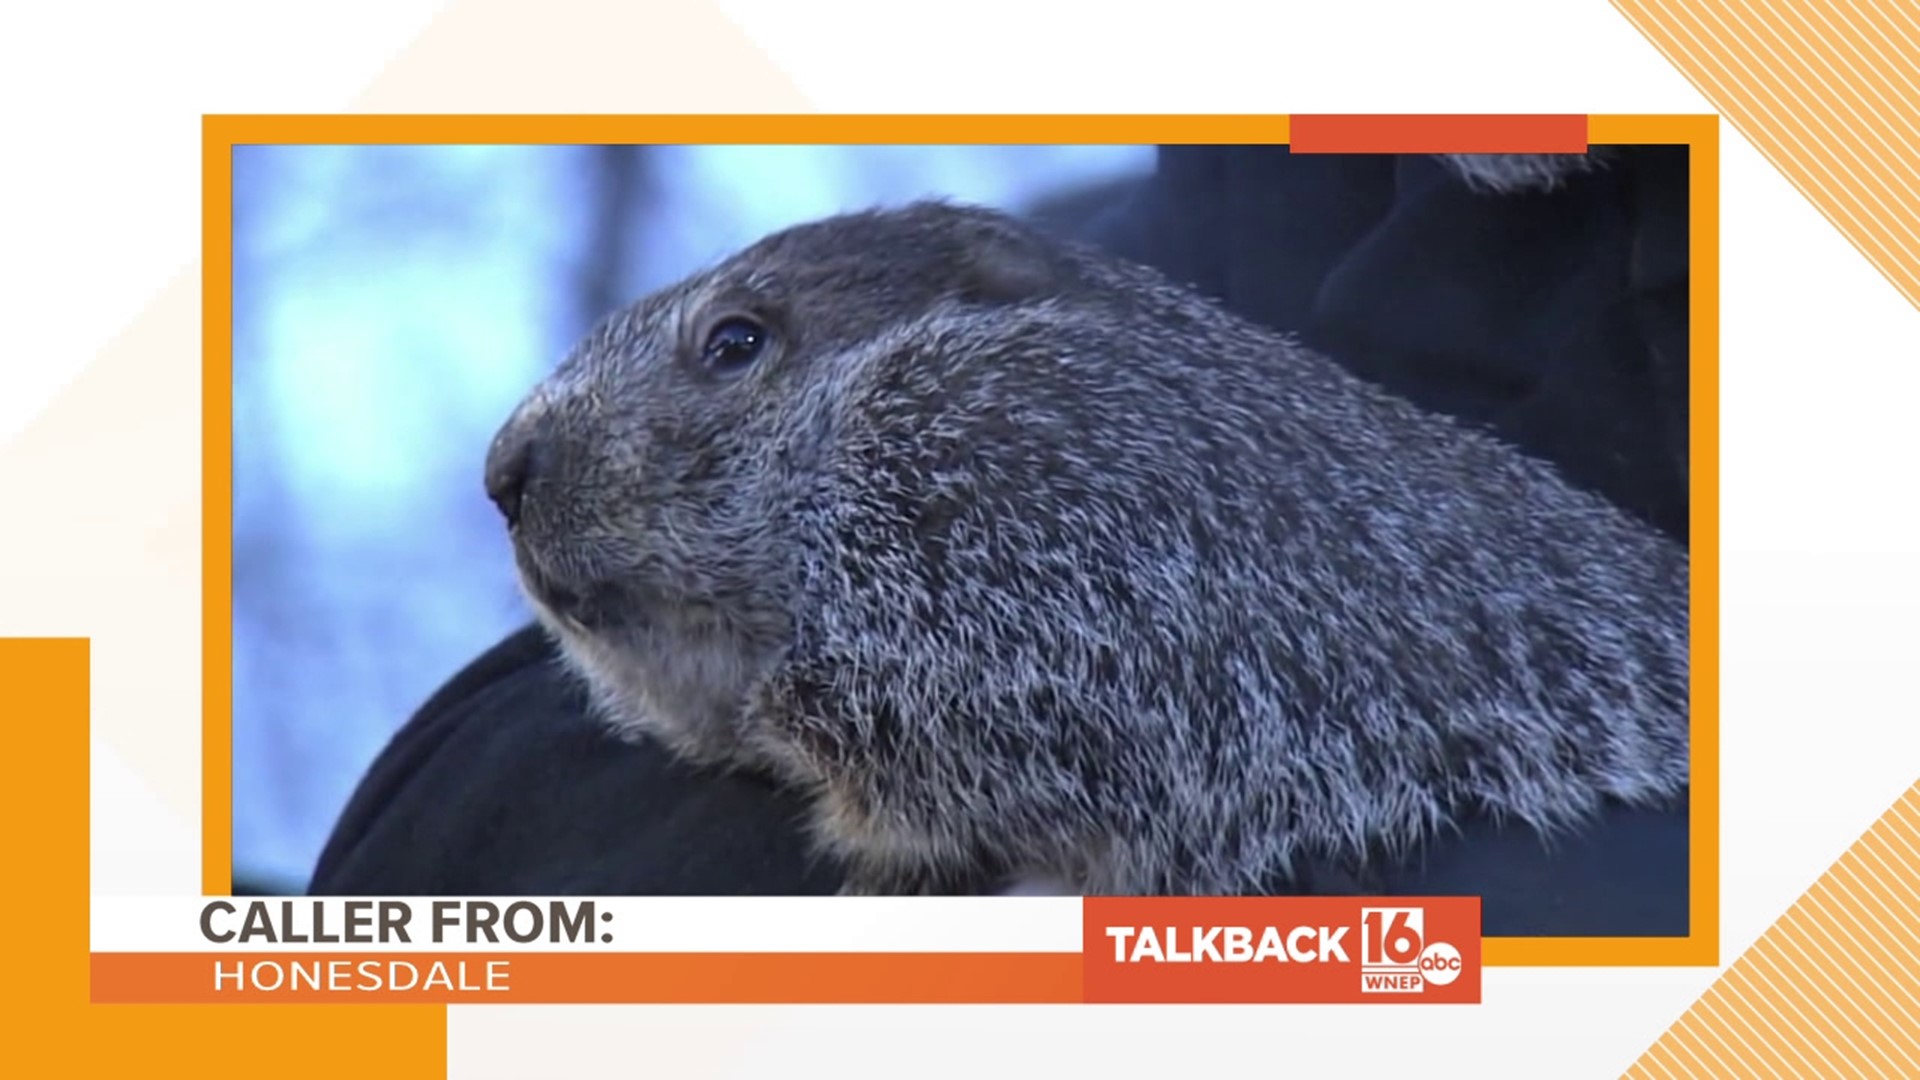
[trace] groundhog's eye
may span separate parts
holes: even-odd
[[[732,317],[717,323],[710,332],[703,347],[703,360],[708,366],[717,370],[735,370],[751,364],[762,352],[769,336],[764,327],[749,318]]]

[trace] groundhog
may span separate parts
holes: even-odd
[[[488,451],[486,486],[508,521],[525,594],[617,733],[657,739],[689,761],[768,774],[806,794],[819,849],[845,866],[847,894],[971,892],[1014,880],[1054,881],[1079,894],[1255,894],[1275,891],[1305,857],[1355,867],[1398,856],[1464,814],[1492,814],[1555,835],[1613,800],[1645,805],[1683,797],[1688,783],[1688,552],[1489,436],[1411,407],[1280,334],[1236,317],[1152,270],[1053,239],[1000,212],[942,201],[834,216],[780,232],[607,318],[513,413]]]

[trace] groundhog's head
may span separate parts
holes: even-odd
[[[1015,304],[1056,293],[1073,275],[1066,252],[993,211],[923,202],[905,208],[837,217],[779,232],[709,269],[611,315],[528,396],[499,431],[486,458],[485,486],[510,528],[522,586],[537,612],[596,690],[617,726],[651,732],[698,760],[733,760],[730,720],[754,679],[787,645],[797,584],[789,527],[810,499],[813,469],[833,439],[837,402],[874,341],[940,307]]]

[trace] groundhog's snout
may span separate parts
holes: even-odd
[[[546,448],[548,439],[541,422],[536,417],[527,417],[521,409],[504,425],[492,442],[485,462],[485,486],[488,496],[501,512],[510,528],[517,527],[520,520],[524,496],[529,484],[546,467],[551,456]]]
[[[551,565],[550,538],[539,528],[540,500],[553,500],[564,483],[562,462],[570,456],[558,451],[559,435],[554,418],[544,399],[537,395],[522,404],[496,434],[488,450],[484,470],[485,490],[504,518],[514,542],[516,560],[524,586],[549,610],[579,618],[586,595],[573,583],[554,576]]]
[[[518,534],[523,524],[543,513],[543,500],[557,500],[574,478],[568,475],[581,467],[583,452],[582,441],[595,426],[592,417],[579,408],[577,396],[545,383],[522,401],[499,429],[489,447],[484,468],[484,484],[487,495],[502,514],[509,528]]]

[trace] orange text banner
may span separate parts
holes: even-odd
[[[619,953],[445,953],[186,952],[186,953],[91,953],[91,1001],[96,1004],[248,1003],[639,1004],[713,1004],[1052,1003],[1081,1001],[1081,959],[1073,953]]]

